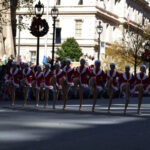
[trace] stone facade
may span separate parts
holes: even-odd
[[[127,17],[129,14],[130,22],[130,26],[133,28],[137,28],[139,23],[141,25],[147,25],[150,21],[150,10],[149,3],[145,0],[139,0],[135,1],[127,0],[69,0],[71,1],[61,0],[50,0],[50,3],[48,4],[48,0],[40,0],[45,6],[45,12],[42,18],[48,19],[50,29],[48,34],[40,39],[40,62],[41,64],[44,55],[51,57],[52,45],[52,19],[50,15],[46,18],[46,6],[49,5],[49,13],[52,7],[57,3],[57,7],[59,10],[59,15],[57,19],[57,24],[56,22],[57,27],[61,27],[61,38],[63,43],[68,37],[75,37],[79,44],[82,49],[83,53],[86,54],[97,57],[96,49],[98,41],[98,35],[96,29],[99,20],[102,22],[103,30],[101,37],[102,44],[101,49],[101,53],[105,53],[105,45],[111,44],[112,42],[122,40],[123,36],[124,29],[124,25],[127,24]],[[36,42],[37,42],[36,38],[32,36],[27,27],[27,29],[21,31],[21,43],[20,48],[22,57],[24,61],[35,61],[36,55]],[[21,8],[17,14],[27,15],[29,12],[25,8]],[[29,19],[24,16],[23,22],[26,23],[31,24],[31,19]],[[56,44],[56,50],[60,45],[61,44]],[[16,40],[16,45],[18,42],[18,37]],[[83,2],[83,4],[79,4],[79,2]],[[46,45],[47,40],[47,47]],[[18,49],[18,44],[17,47]]]
[[[14,55],[14,45],[13,40],[12,29],[11,25],[10,21],[11,23],[10,13],[10,9],[6,10],[2,7],[1,2],[0,0],[0,11],[1,15],[0,20],[0,58],[1,60],[4,55],[7,57],[11,56],[9,55]]]

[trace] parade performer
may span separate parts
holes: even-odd
[[[53,86],[51,84],[51,79],[53,76],[53,71],[50,70],[50,64],[48,63],[45,64],[45,69],[43,74],[44,76],[44,81],[43,79],[45,91],[45,108],[48,106],[49,92],[50,89],[53,89]]]
[[[21,82],[24,88],[24,106],[26,106],[27,102],[29,88],[32,86],[32,82],[35,78],[35,74],[33,70],[30,69],[32,68],[30,68],[28,63],[24,63],[24,69],[22,71],[22,76],[23,78]]]
[[[103,90],[103,85],[102,80],[106,80],[106,76],[104,72],[100,67],[101,66],[101,62],[98,60],[96,60],[95,63],[95,67],[92,72],[91,74],[91,78],[89,82],[90,88],[91,86],[91,91],[93,95],[93,103],[92,112],[94,112],[96,103],[96,100],[99,93],[100,92]]]
[[[110,113],[110,109],[112,102],[112,100],[114,92],[115,91],[119,90],[118,89],[117,82],[117,78],[119,78],[120,74],[121,73],[118,73],[115,69],[116,66],[115,63],[111,63],[110,66],[110,71],[109,69],[106,73],[106,86],[105,84],[107,91],[107,92],[109,96],[108,113],[109,111]]]
[[[129,99],[131,92],[133,88],[134,79],[135,79],[133,75],[133,74],[130,73],[130,67],[131,66],[127,65],[125,67],[125,72],[122,74],[121,75],[119,80],[120,82],[120,92],[124,92],[123,93],[126,97],[126,101],[125,105],[124,114],[126,114],[126,111],[129,103]]]
[[[58,63],[55,64],[54,76],[52,78],[51,82],[54,88],[55,92],[55,97],[53,105],[53,109],[55,109],[56,103],[58,99],[59,93],[62,88],[61,83],[60,85],[61,81],[62,77],[63,79],[64,73],[62,69],[60,69],[60,64]]]
[[[90,73],[89,68],[85,66],[86,61],[85,60],[84,58],[81,58],[80,62],[80,66],[76,68],[74,82],[74,84],[77,88],[79,85],[80,93],[79,91],[80,99],[80,105],[79,109],[80,111],[82,107],[83,97],[83,91],[85,87],[88,87],[88,83],[87,81],[89,76],[90,78]]]
[[[17,63],[16,62],[12,62],[12,66],[8,72],[5,77],[5,81],[8,85],[10,87],[10,91],[12,98],[12,107],[14,105],[15,101],[16,88],[19,88],[19,77],[23,76],[22,75],[21,72],[17,66]]]
[[[44,77],[43,74],[41,66],[37,66],[37,70],[35,74],[35,81],[36,95],[36,105],[34,106],[38,107],[39,101],[39,97],[41,88],[43,88],[43,83],[42,85]]]
[[[72,78],[74,75],[74,68],[73,68],[69,65],[71,65],[71,60],[69,59],[66,60],[66,65],[63,70],[64,74],[64,76],[63,80],[61,80],[62,89],[64,98],[64,105],[63,109],[67,108],[66,107],[67,97],[70,87],[74,85],[73,83],[73,79]]]
[[[138,105],[138,109],[137,113],[140,115],[141,114],[141,110],[140,110],[142,102],[143,94],[147,92],[148,75],[147,77],[146,73],[146,66],[145,65],[141,65],[140,70],[140,72],[136,74],[135,79],[135,85],[133,91],[133,92],[138,91],[138,98],[139,100]]]

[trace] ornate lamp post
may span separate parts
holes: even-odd
[[[149,63],[149,76],[150,74],[150,39],[144,46],[145,51],[144,52],[142,55],[142,60],[145,62]]]
[[[36,17],[33,17],[33,20],[30,28],[31,34],[37,37],[37,54],[36,65],[39,65],[39,51],[40,37],[44,36],[48,32],[49,28],[48,24],[45,19],[41,19],[42,16],[44,12],[44,6],[45,5],[41,4],[40,0],[39,0],[38,4],[35,5],[35,13]]]
[[[21,22],[23,18],[20,14],[18,17],[19,21],[18,26],[19,31],[18,42],[18,63],[19,65],[20,57],[20,42],[21,28]]]
[[[55,29],[56,27],[55,26],[56,20],[58,16],[59,12],[57,8],[55,7],[57,6],[54,6],[51,11],[51,15],[53,19],[53,35],[52,48],[52,65],[51,63],[53,69],[54,63],[54,57],[55,43]]]
[[[101,24],[101,21],[99,21],[99,23],[97,27],[97,32],[99,37],[98,40],[98,61],[100,58],[100,45],[101,41],[100,40],[100,36],[103,30],[103,28]]]

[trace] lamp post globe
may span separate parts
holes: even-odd
[[[54,60],[55,46],[55,29],[56,27],[55,26],[56,20],[59,14],[59,12],[57,8],[56,7],[55,5],[51,10],[51,15],[53,19],[53,35],[52,48],[52,60],[51,65],[53,70],[54,66]]]
[[[42,17],[42,16],[44,12],[44,5],[39,1],[41,0],[39,0],[38,4],[35,5],[35,13],[36,17]]]
[[[103,26],[101,25],[101,21],[99,21],[99,23],[97,27],[97,33],[100,34],[103,32]]]
[[[100,45],[101,41],[100,40],[100,36],[103,31],[103,26],[101,25],[101,21],[99,21],[99,23],[97,27],[96,27],[99,38],[98,36],[98,57],[97,55],[98,59],[99,61],[100,59]]]
[[[56,19],[58,16],[59,12],[57,8],[56,7],[55,5],[51,10],[51,15],[53,19]]]

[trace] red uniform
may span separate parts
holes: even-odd
[[[73,86],[73,82],[72,77],[74,74],[74,68],[65,66],[63,70],[63,71],[65,75],[66,80],[68,85]]]
[[[145,94],[147,89],[148,78],[146,74],[142,72],[140,72],[136,74],[135,79],[135,85],[133,91],[134,93],[136,89],[141,83],[143,85],[143,89]]]
[[[103,70],[100,69],[96,70],[98,69],[94,69],[91,74],[91,77],[96,77],[96,85],[97,83],[96,87],[100,90],[98,91],[102,91],[103,90],[102,81],[102,80],[106,80],[106,75]]]
[[[120,89],[122,92],[122,87],[127,83],[131,84],[130,85],[130,93],[132,91],[133,87],[133,83],[135,79],[133,75],[134,74],[123,72],[125,73],[121,74],[119,81],[120,81]]]
[[[56,85],[60,90],[62,88],[60,82],[60,80],[65,74],[62,69],[58,69],[60,70],[54,70],[54,74],[56,77]]]
[[[30,87],[31,87],[32,81],[33,79],[34,81],[35,75],[34,71],[29,68],[27,69],[23,69],[22,72],[23,79],[25,79],[25,84]]]
[[[17,68],[10,68],[9,73],[8,71],[8,75],[7,73],[5,77],[7,83],[7,81],[12,81],[12,83],[15,87],[19,87],[19,82],[18,77],[21,76],[22,76],[21,71]]]
[[[44,79],[43,84],[44,82],[44,87],[47,88],[52,89],[54,87],[50,85],[52,84],[50,83],[51,79],[53,76],[53,70],[52,72],[49,68],[48,70],[45,70],[43,76],[44,74]]]
[[[84,66],[85,67],[81,67],[81,66],[77,68],[75,73],[75,77],[78,77],[80,79],[81,85],[81,86],[85,87],[89,87],[88,86],[87,80],[90,75],[90,73],[89,68]]]
[[[118,72],[114,70],[113,72],[109,70],[109,71],[106,72],[106,80],[107,80],[108,80],[112,78],[112,88],[117,91],[118,89],[118,84],[117,86],[118,82],[117,84],[117,78],[121,77],[120,76],[120,72],[119,74]],[[107,85],[107,81],[106,82]]]
[[[35,74],[36,88],[39,89],[40,89],[41,85],[42,86],[44,76],[43,78],[43,72],[38,72],[38,70]]]

